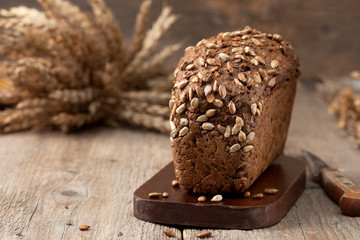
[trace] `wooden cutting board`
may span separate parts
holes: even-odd
[[[282,219],[304,190],[306,179],[305,165],[303,161],[282,155],[261,175],[249,189],[252,195],[258,193],[263,193],[265,188],[276,188],[280,191],[274,195],[264,194],[263,199],[246,198],[241,195],[223,195],[223,200],[220,202],[210,202],[211,196],[207,196],[206,202],[198,202],[199,195],[188,192],[178,187],[173,187],[170,182],[175,179],[173,163],[170,163],[149,180],[137,189],[134,193],[134,215],[139,219],[150,222],[172,225],[177,225],[212,228],[243,229],[254,229],[268,227],[277,223]],[[168,192],[169,198],[151,198],[147,195],[151,192]]]

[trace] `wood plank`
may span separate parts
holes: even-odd
[[[73,135],[64,135],[60,133],[23,133],[1,136],[0,143],[0,239],[15,239],[19,237],[27,239],[116,239],[119,231],[123,232],[123,239],[168,239],[162,232],[164,226],[143,222],[133,217],[132,198],[133,191],[159,169],[169,162],[170,154],[168,137],[154,133],[138,131],[131,129],[100,129]],[[80,232],[77,227],[82,224],[87,224],[91,226],[88,231]],[[169,228],[176,232],[178,238],[181,238],[181,232],[173,228]],[[65,209],[64,205],[68,205],[69,209]]]
[[[305,149],[314,152],[333,166],[339,168],[347,173],[351,178],[355,184],[360,185],[360,168],[359,153],[355,146],[354,140],[344,132],[336,127],[334,118],[327,113],[327,108],[320,98],[313,93],[300,86],[296,97],[294,110],[288,138],[285,149],[285,153],[291,156],[300,156],[300,150]],[[319,186],[308,179],[307,188],[304,193],[295,204],[282,221],[278,224],[269,228],[251,231],[221,230],[210,229],[216,239],[325,239],[358,239],[359,234],[360,218],[353,218],[342,215],[338,207],[324,192]],[[193,229],[184,229],[183,233],[184,239],[194,239],[197,234],[205,230]]]

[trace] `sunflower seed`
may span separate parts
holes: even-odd
[[[175,138],[176,137],[178,133],[177,129],[173,129],[170,134],[171,136],[171,138]]]
[[[258,108],[261,113],[263,109],[263,107],[262,102],[259,102],[258,104]]]
[[[199,56],[198,61],[200,66],[205,66],[205,62],[204,58],[200,57]]]
[[[170,121],[170,125],[171,131],[172,131],[176,130],[176,126],[173,121]]]
[[[244,122],[242,118],[238,116],[236,116],[236,125],[242,127],[244,124]]]
[[[205,39],[203,39],[199,41],[196,45],[196,46],[200,46],[201,44],[205,42]]]
[[[255,66],[258,66],[259,62],[257,59],[254,58],[249,61]]]
[[[183,103],[186,101],[187,97],[187,92],[182,92],[180,96],[180,102]]]
[[[217,99],[215,99],[213,103],[214,105],[215,106],[219,108],[223,106],[223,102],[221,100]]]
[[[259,61],[258,62],[265,65],[266,64],[265,60],[261,57],[259,56],[255,56],[255,59]]]
[[[202,124],[202,128],[205,130],[213,130],[215,127],[212,123],[206,122]]]
[[[251,113],[255,116],[256,115],[257,105],[258,104],[254,103],[251,105]]]
[[[180,114],[184,112],[186,108],[186,104],[184,103],[182,104],[178,107],[177,106],[176,113],[179,114]]]
[[[279,61],[277,60],[272,60],[271,63],[271,68],[277,68],[279,65]]]
[[[205,115],[200,115],[197,119],[196,121],[199,122],[206,122],[208,119],[209,118]]]
[[[205,114],[207,117],[211,117],[215,115],[216,111],[216,109],[211,109],[207,110]]]
[[[178,73],[180,70],[180,68],[176,68],[176,70],[174,72],[174,78],[176,78]]]
[[[231,62],[227,62],[227,68],[230,73],[233,73],[233,67]]]
[[[276,82],[276,78],[273,78],[269,80],[268,85],[269,87],[273,87],[274,86]]]
[[[163,192],[162,195],[163,198],[168,198],[169,196],[170,195],[166,192]]]
[[[217,127],[220,133],[223,134],[225,133],[225,129],[227,129],[219,124]]]
[[[246,138],[246,142],[249,143],[253,141],[255,137],[255,133],[254,132],[250,132],[247,136]]]
[[[238,79],[234,79],[235,85],[237,85],[240,89],[241,91],[244,90],[244,86]]]
[[[252,145],[248,145],[244,147],[243,150],[245,153],[250,152],[253,148],[253,146]]]
[[[175,237],[176,236],[175,232],[169,229],[164,229],[163,231],[166,236],[171,237]]]
[[[246,78],[244,72],[243,74],[242,72],[238,74],[238,77],[241,82],[246,82]]]
[[[193,96],[193,88],[189,88],[188,92],[189,100],[192,100]]]
[[[241,39],[246,40],[250,38],[250,36],[249,35],[245,35],[241,37],[243,38]]]
[[[256,83],[261,83],[262,81],[260,74],[257,72],[254,74],[253,75],[253,79],[254,79]]]
[[[206,98],[209,103],[213,103],[215,101],[215,97],[214,94],[210,93],[212,94],[207,95]]]
[[[246,140],[246,134],[244,132],[240,131],[238,137],[239,141],[242,142]]]
[[[258,109],[257,108],[256,113],[259,117],[261,114],[260,110]]]
[[[187,80],[183,80],[179,82],[178,81],[178,86],[181,90],[182,89],[186,86],[187,86],[187,85],[189,81]]]
[[[258,194],[254,194],[252,197],[252,198],[259,199],[263,198],[264,194],[263,196],[263,193],[256,193]]]
[[[206,85],[204,90],[205,96],[209,95],[212,91],[212,87],[210,85]]]
[[[80,225],[79,228],[80,231],[84,231],[90,228],[90,226],[88,225]]]
[[[210,65],[214,65],[212,66],[217,65],[216,59],[212,58],[208,58],[207,60],[206,58],[206,62]]]
[[[176,102],[175,100],[169,100],[169,108],[172,109],[173,109],[174,106]]]
[[[152,192],[147,195],[151,198],[161,197],[162,195],[162,193],[156,192]]]
[[[230,56],[224,53],[220,53],[218,54],[220,58],[223,62],[224,62],[228,61],[230,57]]]
[[[244,50],[245,53],[248,54],[251,52],[251,48],[248,46],[246,46]]]
[[[206,238],[211,236],[213,234],[211,232],[207,231],[208,232],[203,232],[197,235],[196,236],[196,237],[201,238]]]
[[[207,43],[205,44],[206,48],[212,49],[216,49],[217,47],[217,45],[213,43]]]
[[[189,124],[189,120],[185,118],[181,118],[180,121],[180,125],[183,126],[187,126]]]
[[[214,66],[216,67],[211,67],[210,70],[210,72],[214,72],[218,70],[220,67],[218,66]]]
[[[240,144],[237,143],[233,145],[230,147],[230,153],[233,153],[239,151],[241,147]]]
[[[172,184],[173,187],[178,187],[180,183],[179,182],[178,180],[172,180],[171,184]]]
[[[219,202],[223,200],[223,199],[222,195],[218,194],[219,195],[215,195],[211,200],[213,202]]]
[[[279,42],[280,42],[284,39],[283,38],[280,34],[273,34],[272,37],[273,39]]]
[[[188,65],[187,65],[185,69],[188,70],[193,70],[195,66],[194,64],[190,64]]]
[[[185,70],[185,68],[188,64],[188,62],[184,61],[179,65],[181,66],[179,66],[181,70]]]
[[[278,75],[279,74],[277,70],[275,69],[271,69],[267,70],[267,73],[270,75]]]
[[[229,138],[231,134],[231,127],[232,126],[228,125],[225,130],[224,136],[225,138]]]
[[[259,41],[259,40],[255,38],[251,38],[251,41],[255,44],[259,46],[263,44]]]
[[[179,132],[179,136],[181,137],[187,135],[189,132],[189,128],[187,127],[183,127]]]
[[[224,99],[226,97],[227,93],[226,87],[224,85],[220,85],[219,88],[219,95]]]
[[[279,190],[275,188],[265,188],[264,191],[264,193],[272,195],[277,193],[278,191],[279,193]]]
[[[206,201],[206,197],[204,196],[199,196],[198,199],[199,202],[203,202]]]
[[[235,105],[231,100],[228,106],[230,113],[233,114],[236,112],[236,106]]]
[[[247,190],[244,194],[245,199],[246,198],[249,198],[251,195],[252,194],[248,191]]]
[[[217,92],[218,88],[218,83],[216,79],[213,84],[213,91],[214,93]]]
[[[195,89],[196,92],[199,98],[200,96],[200,99],[203,95],[203,90],[198,84]]]
[[[191,76],[190,78],[190,82],[195,83],[197,83],[199,80],[200,79],[196,76]]]
[[[241,128],[239,125],[234,125],[231,132],[231,135],[235,135],[238,134]]]
[[[203,81],[206,79],[206,73],[202,71],[200,71],[197,75],[198,78]]]
[[[193,109],[196,109],[198,107],[199,103],[199,99],[198,98],[194,98],[192,99],[190,104]]]
[[[244,58],[244,56],[239,54],[237,54],[233,57],[238,60],[235,62],[240,62],[242,58],[243,60]]]
[[[241,54],[245,51],[244,50],[242,47],[235,47],[234,49],[233,47],[231,51],[234,53]]]

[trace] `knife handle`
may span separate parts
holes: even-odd
[[[321,183],[325,190],[339,205],[341,210],[344,215],[353,216],[360,216],[360,189],[346,176],[338,170],[334,169],[325,168],[321,170],[320,177]]]

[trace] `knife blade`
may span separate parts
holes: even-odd
[[[328,166],[325,162],[315,155],[305,150],[301,150],[309,166],[313,180],[319,183],[326,192],[339,206],[341,211],[344,215],[351,216],[360,216],[360,189],[344,174],[337,169],[332,168]]]

